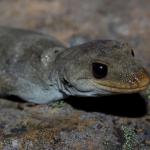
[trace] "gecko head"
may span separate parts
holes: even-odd
[[[134,55],[133,49],[126,43],[112,40],[98,40],[90,42],[78,46],[72,47],[68,49],[63,53],[59,56],[58,60],[59,66],[60,76],[62,83],[66,90],[68,90],[72,95],[95,96],[104,94],[121,93],[128,93],[139,92],[147,88],[150,79],[147,73],[143,67],[135,60]]]

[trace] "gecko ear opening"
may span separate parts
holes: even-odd
[[[107,65],[97,62],[93,63],[92,64],[92,68],[93,76],[97,79],[101,79],[107,76],[108,70],[108,69]]]

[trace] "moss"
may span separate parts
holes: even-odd
[[[150,100],[150,84],[147,89],[141,92],[141,96],[146,100]]]
[[[115,143],[113,143],[105,139],[103,142],[103,143],[105,150],[121,150],[121,149],[120,145],[119,145]]]
[[[65,104],[63,100],[58,100],[60,101],[57,101],[51,104],[51,107],[54,108],[62,108],[64,105]]]
[[[134,147],[137,143],[137,138],[135,133],[133,129],[123,126],[122,129],[124,133],[124,135],[125,141],[123,145],[122,150],[134,150]]]
[[[150,86],[149,86],[146,91],[146,95],[150,101]]]

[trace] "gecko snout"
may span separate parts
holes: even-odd
[[[148,74],[145,69],[141,69],[140,71],[132,73],[128,72],[126,75],[124,72],[120,74],[120,78],[119,75],[117,80],[103,80],[99,79],[92,81],[96,86],[107,91],[108,91],[116,93],[130,93],[139,92],[146,89],[148,86],[150,82],[150,78]],[[103,65],[105,71],[106,73],[106,69]]]
[[[126,90],[133,92],[138,92],[146,89],[148,86],[150,82],[150,78],[148,74],[145,69],[141,69],[140,71],[133,73],[129,74],[128,76],[128,73],[122,82],[122,86],[126,92]]]
[[[146,69],[143,69],[141,70],[135,74],[133,78],[131,79],[133,80],[129,80],[129,82],[132,88],[133,87],[134,89],[134,87],[141,88],[143,87],[143,89],[147,87],[148,86],[150,82],[150,78],[148,74],[145,70]]]

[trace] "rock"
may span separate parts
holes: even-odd
[[[109,115],[104,114],[99,112],[87,112],[83,110],[77,110],[70,105],[65,102],[62,104],[57,103],[52,106],[42,105],[28,106],[24,106],[24,110],[20,110],[16,108],[8,107],[8,103],[5,108],[4,104],[0,109],[0,136],[0,145],[1,149],[34,149],[55,149],[59,150],[63,148],[66,149],[66,148],[75,150],[76,149],[99,149],[103,150],[112,149],[116,150],[123,149],[136,149],[140,147],[141,149],[146,147],[150,148],[148,142],[149,138],[150,126],[149,122],[150,120],[149,116],[141,118],[125,118]]]

